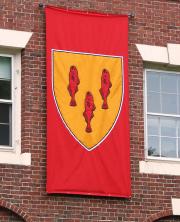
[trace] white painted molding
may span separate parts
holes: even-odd
[[[146,161],[140,161],[139,164],[139,169],[140,173],[152,174],[167,175],[175,175],[179,176],[180,174],[180,162],[168,162],[162,161],[148,160]]]
[[[180,44],[167,44],[167,46],[169,57],[169,63],[173,65],[180,65]]]
[[[21,165],[30,166],[31,164],[31,154],[29,153],[24,153],[20,154],[9,152],[1,151],[0,154],[0,163],[2,164],[6,164]]]
[[[4,29],[0,29],[0,46],[7,47],[22,48],[20,49],[25,48],[32,35],[32,32],[28,32],[12,30]]]
[[[167,49],[166,47],[155,46],[139,44],[136,44],[137,47],[143,60],[144,61],[160,63],[167,63],[169,62],[168,58],[168,54]]]
[[[180,198],[172,198],[171,202],[172,200],[172,207],[173,215],[180,215]]]
[[[154,46],[142,44],[136,44],[136,45],[141,56],[143,61],[151,62],[168,64],[173,65],[179,66],[180,64],[180,44],[172,44],[168,43],[167,46],[167,47]]]

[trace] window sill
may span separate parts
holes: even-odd
[[[139,169],[140,173],[153,174],[165,175],[169,175],[180,176],[180,162],[176,161],[172,161],[158,160],[147,160],[145,161],[140,161],[139,164]]]
[[[19,154],[10,152],[6,152],[0,151],[0,164],[8,164],[19,165],[30,166],[31,164],[31,153],[23,153]]]

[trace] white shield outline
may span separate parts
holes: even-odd
[[[119,117],[122,107],[124,99],[124,67],[123,56],[106,55],[102,54],[88,53],[82,52],[78,52],[65,50],[51,49],[51,58],[52,76],[51,80],[52,86],[52,92],[55,104],[62,121],[69,132],[78,143],[84,148],[88,151],[91,151],[98,147],[108,136],[111,132],[116,124],[117,121]],[[114,122],[112,126],[106,135],[95,145],[91,148],[87,148],[73,133],[66,123],[60,111],[60,109],[57,102],[54,90],[54,56],[54,51],[64,52],[78,54],[92,55],[97,56],[111,57],[116,58],[121,58],[122,62],[122,95],[121,104],[120,104],[118,113]]]

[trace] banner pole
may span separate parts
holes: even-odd
[[[130,19],[133,19],[135,17],[135,13],[134,12],[130,12],[127,14]],[[39,3],[39,8],[42,9],[43,7],[43,10],[46,6],[46,4],[44,3]],[[86,13],[88,14],[90,12],[87,11]],[[68,12],[68,8],[67,6],[67,10]],[[106,14],[109,15],[111,14]],[[125,13],[124,15],[126,15]]]

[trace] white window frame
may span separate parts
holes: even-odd
[[[12,129],[12,138],[13,136],[12,144],[12,148],[10,147],[0,146],[0,164],[10,164],[30,166],[31,164],[31,153],[22,153],[21,146],[21,50],[26,47],[26,46],[30,39],[33,33],[32,32],[28,32],[13,30],[4,29],[0,29],[0,54],[5,56],[8,55],[12,56],[13,60],[12,76],[12,90],[15,91],[13,97],[14,107],[12,107]]]
[[[152,65],[152,69],[149,70],[155,70],[157,69],[153,69],[154,64],[162,67],[162,64],[173,68],[180,69],[180,56],[179,58],[180,50],[180,44],[174,44],[168,43],[166,47],[150,45],[140,44],[136,44],[137,49],[143,61],[143,62],[147,62],[147,63]],[[179,161],[172,159],[174,160],[169,159],[169,160],[161,158],[162,159],[157,159],[150,157],[147,158],[146,152],[145,154],[145,160],[143,160],[139,161],[139,172],[142,173],[148,174],[169,175],[175,175],[180,176],[180,163]],[[146,139],[146,115],[145,110],[146,112],[145,84],[145,79],[143,79],[144,81],[144,89],[143,87],[144,93],[144,123],[145,127],[144,136],[145,145],[144,152],[147,148]],[[145,78],[145,74],[144,73],[143,78]],[[160,70],[159,67],[158,70]]]
[[[7,152],[20,153],[21,149],[21,52],[15,51],[17,50],[12,50],[11,55],[9,49],[6,54],[5,52],[7,52],[4,49],[2,54],[1,51],[2,51],[0,48],[0,56],[9,57],[11,58],[11,94],[12,114],[12,131],[11,140],[12,146],[4,146],[0,145],[0,152],[5,151]],[[3,100],[5,101],[3,102],[7,102],[7,100]],[[2,102],[4,101],[2,100],[0,100]]]
[[[180,75],[180,72],[170,71],[162,70],[158,69],[144,69],[144,133],[145,133],[144,137],[145,141],[144,140],[145,146],[145,159],[148,160],[156,160],[169,161],[180,162],[180,157],[178,158],[160,157],[158,157],[148,156],[148,143],[147,122],[147,118],[148,114],[153,116],[168,117],[168,116],[171,117],[179,118],[180,120],[180,115],[174,115],[159,113],[148,113],[147,108],[147,72],[149,71],[153,71],[157,73],[160,72],[166,73],[170,73]],[[177,150],[175,151],[178,152]],[[177,147],[175,148],[177,149]]]
[[[11,91],[12,99],[12,145],[11,147],[5,146],[0,145],[0,163],[8,164],[23,165],[30,165],[31,163],[31,154],[29,153],[21,153],[21,50],[15,49],[8,49],[0,48],[0,56],[11,57],[12,59],[12,68],[11,79],[12,83],[11,87],[12,93]]]

